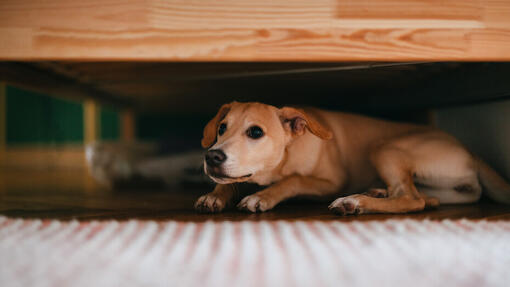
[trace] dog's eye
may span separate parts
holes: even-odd
[[[263,136],[264,134],[263,130],[260,127],[256,126],[251,126],[246,132],[249,137],[253,139],[257,139]]]
[[[225,123],[221,123],[223,124],[220,124],[218,131],[218,133],[220,136],[224,134],[227,128],[227,125]]]

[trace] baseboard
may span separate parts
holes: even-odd
[[[8,147],[4,150],[0,152],[0,170],[13,169],[42,170],[61,169],[66,169],[81,170],[85,169],[85,154],[83,146],[79,145],[73,145],[69,146],[47,146],[36,146]]]

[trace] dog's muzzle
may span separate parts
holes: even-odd
[[[227,157],[223,151],[218,149],[210,150],[206,153],[205,158],[205,170],[206,174],[214,180],[215,179],[222,181],[241,181],[250,177],[253,174],[249,174],[238,177],[233,177],[225,174],[221,165],[226,161]]]

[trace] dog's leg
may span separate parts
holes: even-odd
[[[371,158],[372,162],[376,168],[380,177],[387,186],[388,198],[377,198],[359,194],[339,198],[332,203],[329,207],[333,212],[344,215],[351,214],[374,213],[401,213],[424,210],[427,202],[431,205],[437,205],[438,201],[432,198],[427,198],[423,195],[419,193],[414,184],[412,174],[412,159],[403,151],[399,149],[390,147],[381,149],[373,153]]]
[[[157,147],[155,144],[149,143],[129,143],[118,142],[114,143],[94,143],[87,145],[85,150],[86,160],[91,176],[99,183],[112,187],[117,180],[126,180],[133,177],[136,168],[136,164],[142,159],[152,155],[156,153]]]
[[[388,193],[387,189],[381,188],[370,188],[365,192],[361,194],[377,198],[384,198],[388,197]]]
[[[251,195],[244,197],[237,206],[241,210],[253,212],[263,212],[271,209],[279,203],[287,199],[298,196],[323,196],[339,190],[341,185],[325,180],[312,177],[293,175],[282,180],[263,190]]]
[[[361,194],[366,195],[371,197],[380,198],[386,198],[388,197],[388,193],[387,189],[379,188],[370,188],[370,189],[363,193]],[[439,201],[437,198],[433,197],[426,196],[426,195],[420,192],[419,194],[425,201],[425,207],[436,207],[439,205]]]
[[[142,182],[161,182],[168,186],[174,186],[180,183],[183,178],[187,180],[202,183],[210,182],[202,175],[201,169],[203,162],[203,153],[201,150],[169,155],[158,155],[156,144],[146,143],[121,143],[97,143],[91,144],[86,147],[86,158],[90,173],[93,178],[100,183],[115,188],[118,183],[123,187],[127,186],[133,182],[142,179]]]
[[[197,200],[195,204],[195,208],[197,211],[210,213],[219,212],[234,203],[236,197],[238,192],[238,186],[235,184],[217,184],[213,192],[207,194],[202,196]]]

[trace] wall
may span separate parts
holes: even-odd
[[[6,85],[6,142],[8,146],[24,144],[54,144],[81,143],[83,140],[83,108],[81,103],[50,97],[46,95]]]
[[[454,135],[472,151],[489,163],[503,175],[510,180],[510,100],[501,101],[458,107],[440,109],[434,110],[434,115],[437,126]]]
[[[85,109],[83,101],[64,99],[0,83],[0,168],[6,169],[33,168],[38,169],[71,168],[84,168],[84,151],[83,146],[85,139]],[[120,128],[119,111],[106,107],[98,107],[95,121],[98,140],[117,140],[120,136]]]
[[[48,95],[27,90],[20,88],[7,85],[5,88],[5,118],[6,142],[7,146],[43,144],[82,144],[84,139],[84,108],[82,102],[52,97]],[[114,140],[119,138],[119,116],[118,112],[106,107],[99,110],[99,139],[110,139]]]

